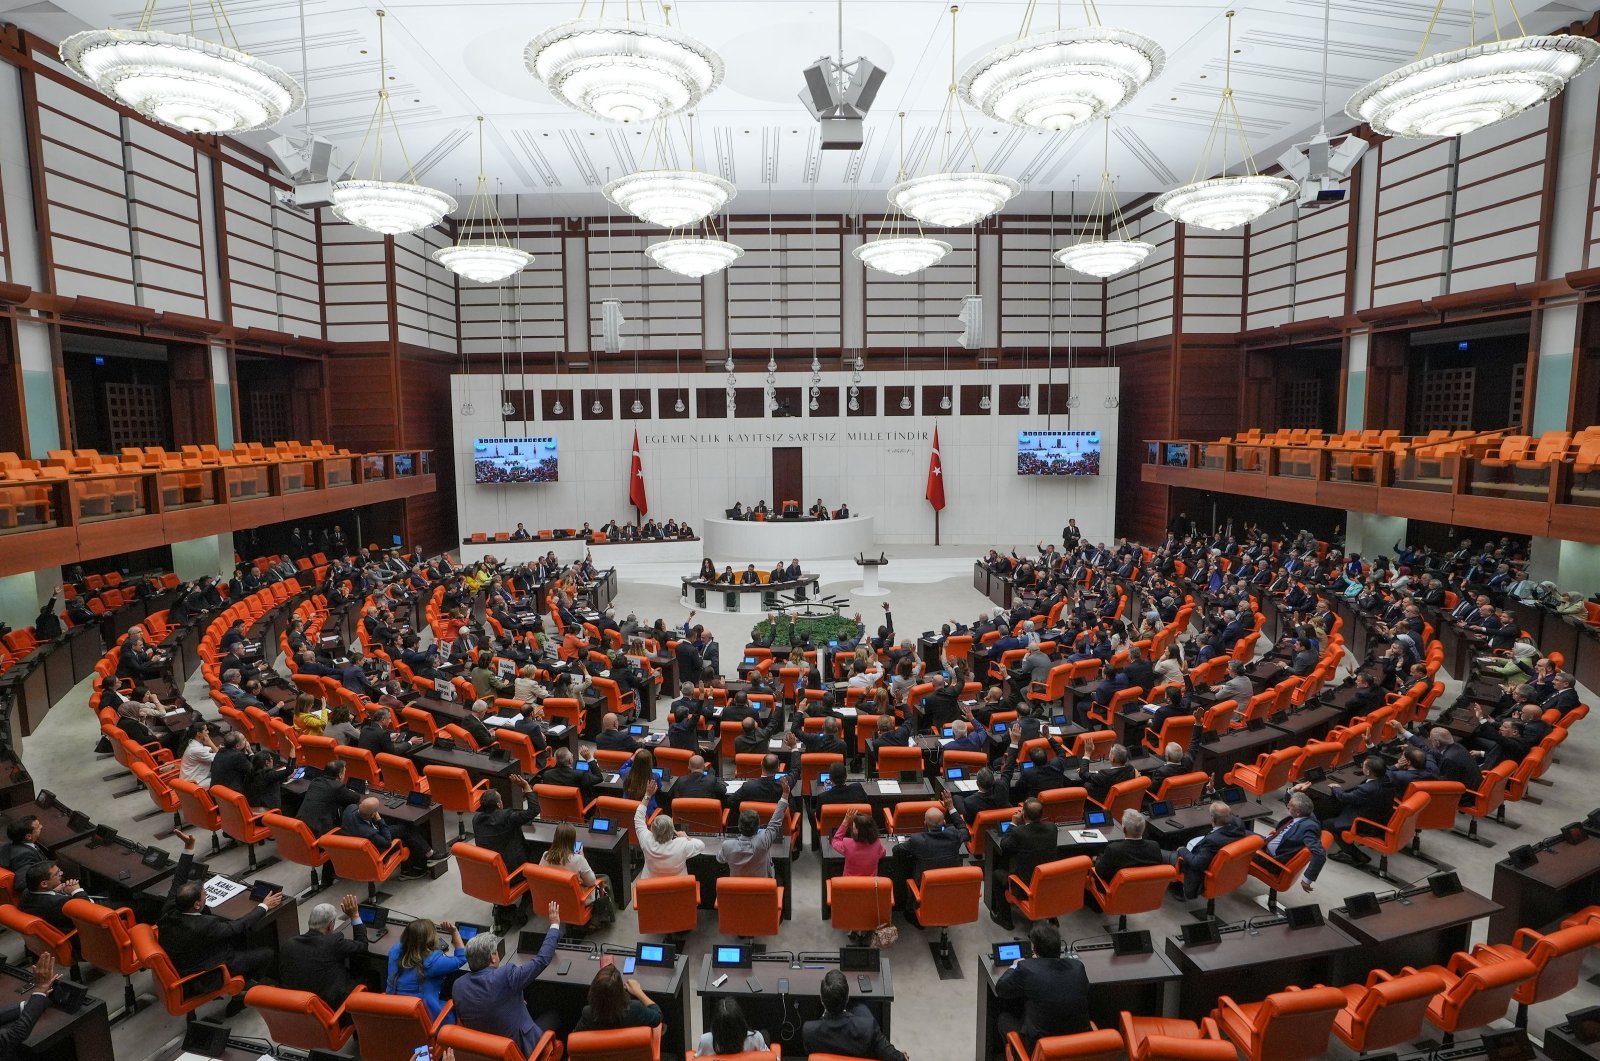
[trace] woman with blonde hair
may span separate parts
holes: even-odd
[[[639,748],[627,762],[623,763],[619,770],[619,778],[624,798],[645,802],[647,813],[652,813],[656,808],[655,796],[648,789],[649,784],[654,778],[653,772],[655,767],[653,752],[648,748]]]
[[[302,735],[323,735],[327,722],[327,711],[315,695],[303,691],[297,698],[293,717],[296,730]]]
[[[564,822],[557,825],[550,845],[541,860],[541,864],[570,870],[577,875],[580,883],[585,889],[594,888],[587,901],[593,910],[590,924],[600,927],[610,924],[616,916],[611,898],[611,886],[608,877],[596,875],[583,854],[574,824]]]

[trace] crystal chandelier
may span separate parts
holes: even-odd
[[[332,212],[339,220],[381,235],[400,235],[437,225],[459,206],[450,195],[415,183],[414,168],[407,155],[389,103],[384,40],[384,11],[378,10],[380,87],[377,102],[351,172],[357,173],[369,142],[373,145],[370,179],[355,178],[338,181],[332,186]],[[392,130],[406,168],[406,181],[394,182],[382,180],[384,126],[386,122]]]
[[[992,408],[992,403],[988,391],[987,386],[979,401],[978,405],[981,410],[987,411]]]
[[[674,273],[693,278],[699,278],[723,269],[743,255],[743,249],[730,242],[720,239],[711,221],[703,221],[705,235],[674,237],[647,246],[644,253],[657,265]]]
[[[564,407],[559,396],[558,395],[552,407],[552,414],[557,417],[564,415]]]
[[[514,246],[506,232],[487,188],[484,170],[483,135],[484,117],[477,117],[478,127],[479,170],[475,191],[461,224],[455,244],[432,252],[433,259],[458,275],[482,284],[499,282],[519,272],[533,260],[532,255]]]
[[[1510,9],[1521,37],[1501,38],[1497,18],[1493,20],[1496,39],[1479,43],[1476,39],[1477,19],[1471,21],[1473,36],[1470,46],[1422,58],[1445,0],[1438,0],[1414,61],[1364,86],[1349,99],[1346,114],[1369,125],[1375,133],[1394,137],[1421,138],[1458,136],[1507,119],[1559,96],[1569,82],[1600,58],[1600,43],[1577,35],[1528,35],[1513,2]]]
[[[631,5],[624,3],[624,18],[606,18],[604,1],[599,17],[561,22],[532,39],[523,53],[528,70],[561,102],[591,116],[618,122],[648,121],[672,115],[695,105],[719,84],[725,71],[721,58],[699,40],[670,25],[670,5],[662,5],[663,23],[658,26],[631,19]]]
[[[230,39],[232,45],[151,29],[157,3],[149,0],[136,29],[94,29],[73,34],[61,42],[59,53],[64,64],[107,96],[155,121],[197,134],[235,134],[272,125],[304,106],[305,99],[301,86],[284,71],[241,51],[220,0],[210,0],[219,40]]]
[[[942,116],[944,126],[940,158],[935,173],[897,182],[888,193],[891,204],[919,221],[941,227],[969,227],[997,212],[1020,191],[1020,183],[1007,176],[982,171],[975,139],[967,125],[965,110],[957,91],[956,62],[956,7],[951,6],[951,32],[950,81]],[[951,154],[954,120],[959,115],[965,136],[965,151],[971,154],[974,167],[969,171],[955,171],[945,168],[963,153]]]
[[[605,185],[602,192],[610,202],[642,221],[671,229],[694,225],[722,209],[737,193],[731,182],[696,169],[692,120],[691,114],[687,136],[689,151],[689,169],[669,168],[665,130],[659,122],[652,134],[656,150],[652,167],[634,172]]]
[[[899,206],[893,206],[889,214],[881,220],[877,237],[852,249],[852,256],[869,268],[899,276],[910,275],[938,263],[954,248],[948,243],[922,234],[920,221],[916,225],[916,235],[901,231],[906,219]],[[900,167],[897,174],[897,183],[905,180],[904,159],[904,126],[905,112],[900,112]]]
[[[1137,267],[1155,248],[1151,243],[1126,238],[1126,222],[1121,213],[1109,172],[1109,119],[1104,122],[1103,165],[1100,184],[1090,209],[1093,227],[1076,242],[1055,252],[1053,258],[1071,271],[1103,279],[1111,277]],[[1110,239],[1106,232],[1108,213],[1110,222]],[[1117,238],[1120,229],[1122,238]]]
[[[1299,186],[1295,181],[1261,175],[1251,153],[1231,88],[1231,47],[1233,10],[1226,13],[1227,25],[1227,46],[1225,54],[1225,81],[1222,96],[1192,182],[1164,193],[1152,202],[1153,208],[1171,216],[1179,223],[1223,232],[1250,222],[1288,201],[1299,193]],[[1211,152],[1221,134],[1221,172],[1226,173],[1229,167],[1229,139],[1237,134],[1244,174],[1206,179],[1204,175],[1211,171]]]
[[[1094,3],[1084,0],[1085,15],[1090,24],[1083,29],[1062,29],[1058,13],[1056,30],[1029,34],[1038,0],[1028,0],[1018,40],[990,51],[968,70],[958,86],[963,99],[992,118],[1026,128],[1057,132],[1094,118],[1104,117],[1121,107],[1162,70],[1164,51],[1153,41],[1137,33],[1101,26]]]

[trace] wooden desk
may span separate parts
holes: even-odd
[[[989,596],[990,573],[982,560],[973,562],[973,588],[985,597]]]
[[[593,832],[585,826],[575,826],[578,842],[582,844],[582,852],[595,873],[610,877],[617,909],[624,909],[631,905],[632,850],[627,834],[630,823],[613,820],[611,831],[604,833]],[[530,862],[539,862],[553,841],[559,823],[537,820],[524,826],[523,833]]]
[[[1289,743],[1288,735],[1282,728],[1269,724],[1259,730],[1241,730],[1229,732],[1213,743],[1201,744],[1195,757],[1195,769],[1209,774],[1216,785],[1221,785],[1225,774],[1234,766],[1243,763],[1253,763],[1260,754]]]
[[[40,1015],[27,1039],[18,1048],[16,1056],[54,1061],[85,1061],[114,1058],[116,1054],[110,1034],[106,1002],[90,994],[88,1001],[75,1013],[68,1013],[52,1005]],[[23,1001],[33,988],[30,983],[8,972],[0,971],[0,1006]]]
[[[1469,889],[1455,895],[1437,899],[1430,890],[1409,897],[1408,905],[1395,898],[1382,901],[1379,914],[1352,920],[1342,907],[1329,912],[1327,921],[1365,946],[1347,956],[1342,982],[1364,980],[1369,971],[1379,968],[1397,974],[1403,966],[1421,967],[1434,964],[1445,965],[1454,952],[1468,950],[1473,922],[1501,911],[1501,905]]]
[[[712,969],[712,955],[703,954],[694,984],[700,997],[702,1025],[708,1029],[718,1003],[724,998],[736,999],[752,1028],[762,1030],[769,1043],[779,1043],[784,1057],[807,1056],[800,1036],[804,1022],[821,1018],[820,984],[826,972],[837,967],[837,960],[806,961],[798,967],[786,960],[755,961],[751,969]],[[845,974],[850,981],[851,1004],[864,1004],[878,1022],[885,1036],[892,1039],[892,1017],[893,989],[891,958],[886,954],[881,957],[879,973]],[[794,1027],[794,1037],[784,1041],[777,1033],[786,1021]],[[867,977],[871,990],[863,993],[853,978],[859,974]],[[788,993],[779,994],[778,980],[788,979]],[[711,983],[726,971],[727,979],[720,987],[713,987]],[[759,983],[761,991],[752,991],[747,981],[753,979]]]
[[[1167,937],[1164,952],[1183,976],[1179,989],[1178,1016],[1193,1020],[1209,1014],[1222,994],[1241,1002],[1253,1002],[1293,985],[1336,982],[1338,968],[1349,953],[1362,945],[1332,925],[1292,930],[1284,923],[1262,927],[1252,936],[1244,929],[1226,933],[1218,943],[1185,948],[1178,937]]]
[[[1083,965],[1090,987],[1090,1019],[1101,1028],[1116,1028],[1123,1010],[1149,1015],[1170,1014],[1175,1010],[1175,986],[1181,975],[1167,958],[1159,953],[1120,957],[1114,955],[1109,943],[1098,943],[1077,951],[1073,956]],[[995,1017],[1000,1011],[1022,1012],[1021,1000],[999,999],[994,988],[1006,967],[997,967],[990,956],[982,955],[976,959],[981,971],[976,1009],[978,1058],[989,1061],[1003,1056],[1004,1044],[997,1031]]]
[[[297,875],[288,873],[294,864],[285,864],[270,868],[279,871],[267,876],[256,875],[249,878],[251,883],[267,881],[284,889],[284,901],[250,929],[242,946],[267,946],[280,955],[284,943],[299,933],[298,901],[292,887],[282,882],[282,878]],[[209,912],[230,922],[237,921],[247,916],[259,906],[247,890],[215,906],[207,906]],[[167,887],[163,882],[143,889],[140,906],[160,910],[167,897]],[[192,881],[203,885],[207,877],[195,876]]]
[[[1288,745],[1303,745],[1311,741],[1322,739],[1332,727],[1341,723],[1346,713],[1338,704],[1322,704],[1290,712],[1284,717],[1272,721],[1270,725],[1283,731]]]
[[[461,747],[446,751],[432,746],[419,749],[412,757],[420,774],[428,764],[464,768],[474,784],[481,780],[487,780],[492,788],[500,793],[504,806],[519,806],[521,794],[510,778],[519,771],[519,763],[512,759],[495,759],[485,752],[477,752]]]
[[[577,1023],[595,975],[601,967],[599,952],[563,948],[559,946],[554,959],[528,987],[524,996],[532,1013],[555,1009],[560,1013],[563,1030],[570,1032]],[[639,966],[631,976],[661,1009],[663,1018],[663,1053],[692,1057],[694,1044],[689,1019],[687,970],[691,957],[679,954],[672,968]],[[624,955],[616,954],[612,959],[620,966]]]
[[[1147,835],[1165,849],[1175,850],[1195,837],[1209,832],[1212,827],[1209,808],[1210,800],[1176,810],[1168,817],[1148,820]],[[1263,803],[1248,799],[1242,803],[1231,805],[1234,814],[1247,823],[1272,816],[1274,811]],[[1145,809],[1148,814],[1148,803]]]
[[[75,828],[69,824],[70,813],[59,804],[48,807],[43,806],[32,799],[7,808],[2,816],[6,825],[30,816],[38,816],[42,826],[40,843],[54,854],[60,847],[90,835],[94,827],[92,822],[81,828]]]
[[[86,837],[55,848],[55,855],[69,878],[76,877],[91,894],[109,895],[124,901],[160,882],[168,880],[176,870],[176,861],[159,868],[152,868],[143,864],[144,851],[117,841],[91,846],[92,838]]]
[[[1528,927],[1542,930],[1551,923],[1595,901],[1600,888],[1600,840],[1592,837],[1576,845],[1563,842],[1539,854],[1534,866],[1518,870],[1503,860],[1495,864],[1492,898],[1503,907],[1490,918],[1488,937],[1489,943],[1509,943],[1519,927]]]
[[[1600,1058],[1600,1043],[1583,1043],[1578,1040],[1571,1025],[1564,1023],[1546,1026],[1542,1045],[1545,1055],[1555,1061],[1593,1061]]]

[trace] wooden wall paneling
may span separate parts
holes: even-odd
[[[1135,352],[1121,354],[1119,361],[1123,382],[1119,411],[1116,533],[1147,542],[1164,540],[1168,518],[1168,487],[1143,482],[1141,475],[1146,440],[1173,437],[1172,403],[1173,393],[1171,386],[1173,355],[1171,343],[1157,343]],[[1137,386],[1127,385],[1137,379]]]
[[[764,348],[793,349],[809,347],[837,348],[840,344],[842,233],[838,218],[824,217],[805,221],[816,230],[768,232],[766,218],[728,219],[728,238],[746,250],[735,266],[727,271],[727,330],[729,346],[734,349]]]
[[[191,143],[133,119],[122,119],[123,149],[128,218],[139,305],[207,318],[207,280],[201,231],[199,165],[210,165],[210,159],[199,155]]]
[[[291,362],[287,364],[290,377],[290,421],[292,437],[298,440],[327,439],[329,432],[323,385],[324,364],[321,360]]]
[[[1405,429],[1411,364],[1409,333],[1404,331],[1373,332],[1369,342],[1364,425],[1367,429]]]
[[[173,446],[214,444],[218,442],[211,351],[205,344],[169,343],[167,351],[169,401]]]
[[[1376,146],[1379,169],[1370,305],[1380,306],[1433,297],[1444,292],[1444,275],[1451,220],[1451,173],[1455,139],[1422,142],[1387,140]]]
[[[72,296],[83,295],[129,305],[138,305],[133,279],[131,235],[128,226],[127,186],[122,154],[121,121],[115,110],[49,78],[29,77],[37,93],[40,158],[56,293]]]
[[[954,415],[956,411],[953,387],[949,385],[926,385],[921,388],[921,406],[926,416],[933,417],[948,415]],[[941,401],[949,402],[949,408],[941,408]]]
[[[1173,437],[1208,440],[1235,433],[1239,426],[1239,407],[1243,369],[1241,352],[1235,343],[1210,341],[1185,334],[1176,345],[1175,352],[1178,391],[1174,396]]]
[[[409,448],[426,448],[434,450],[433,470],[438,479],[436,492],[407,497],[402,501],[405,528],[402,534],[407,546],[420,545],[428,552],[447,548],[459,542],[456,526],[455,485],[455,462],[449,457],[453,450],[453,411],[449,397],[453,359],[404,344],[397,352],[400,386],[398,446]]]
[[[400,444],[398,401],[391,364],[393,356],[386,346],[369,346],[365,348],[339,350],[328,357],[327,364],[327,383],[331,412],[328,442],[357,452],[391,449]],[[433,395],[434,404],[440,404],[439,395],[449,393],[444,389]],[[435,461],[436,471],[449,461]],[[453,446],[443,447],[447,453]]]
[[[0,321],[0,452],[23,454],[27,452],[27,436],[26,415],[20,359],[16,353],[17,341],[15,320],[4,316]]]

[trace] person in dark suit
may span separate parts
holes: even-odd
[[[1021,1014],[1007,1009],[996,1016],[996,1028],[1003,1039],[1015,1030],[1021,1037],[1025,1048],[1031,1052],[1038,1040],[1045,1037],[1078,1033],[1089,1030],[1089,984],[1083,965],[1075,958],[1063,955],[1059,929],[1049,921],[1038,921],[1030,928],[1029,937],[1034,957],[1015,962],[1000,974],[994,985],[994,993],[999,999],[1022,1000]]]
[[[1056,824],[1044,821],[1042,801],[1031,797],[1015,810],[1011,819],[1011,827],[999,835],[998,848],[1009,860],[1010,874],[1025,882],[1031,882],[1034,871],[1039,865],[1053,860],[1058,856]],[[1009,878],[1003,877],[990,883],[992,887],[1003,892],[1010,899],[1015,897],[1015,893],[1009,886]],[[1009,902],[1001,914],[991,915],[1004,927],[1011,927]]]
[[[847,769],[843,763],[835,763],[825,776],[825,783],[819,783],[817,790],[809,799],[814,812],[813,818],[819,817],[822,808],[831,804],[852,805],[866,805],[870,802],[861,782],[848,780]]]
[[[406,824],[387,821],[381,814],[381,801],[375,796],[365,796],[357,805],[345,807],[341,815],[339,827],[343,834],[368,840],[381,858],[393,842],[399,841],[407,851],[400,873],[402,879],[418,879],[426,874],[429,848],[427,842],[421,838]]]
[[[1004,776],[1012,788],[1012,796],[1014,801],[1037,796],[1042,792],[1068,786],[1066,750],[1054,735],[1048,737],[1048,748],[1034,747],[1029,754],[1029,766],[1018,770],[1018,762],[1014,756],[1005,768]]]
[[[1576,691],[1572,675],[1564,673],[1557,673],[1552,680],[1555,690],[1543,704],[1546,709],[1554,709],[1564,714],[1581,704]]]
[[[1310,849],[1311,859],[1301,878],[1301,888],[1308,893],[1313,890],[1313,884],[1325,864],[1327,856],[1321,840],[1322,825],[1314,816],[1314,803],[1304,792],[1292,792],[1287,801],[1289,816],[1279,822],[1268,836],[1265,848],[1255,856],[1259,860],[1264,853],[1281,864],[1287,862],[1302,850]]]
[[[1232,811],[1228,804],[1220,801],[1210,803],[1211,830],[1191,843],[1189,847],[1181,848],[1172,855],[1173,863],[1183,875],[1183,898],[1194,899],[1201,891],[1205,872],[1219,850],[1231,842],[1247,835],[1249,829]]]
[[[665,802],[670,806],[670,802],[679,798],[699,798],[721,800],[727,795],[727,783],[719,777],[708,772],[706,760],[697,753],[691,757],[687,765],[687,773],[673,784],[670,790],[663,792],[668,797]]]
[[[1080,767],[1078,777],[1091,799],[1098,803],[1104,804],[1112,787],[1116,784],[1136,778],[1139,773],[1128,763],[1129,755],[1128,750],[1124,745],[1116,744],[1110,748],[1106,765],[1092,771],[1087,764]]]
[[[368,946],[359,927],[357,898],[348,893],[342,898],[340,908],[326,903],[317,904],[310,912],[306,931],[282,942],[280,956],[281,986],[286,989],[311,992],[321,998],[330,1009],[337,1010],[358,984],[349,967],[349,959],[366,953]],[[343,922],[352,923],[352,936],[347,938],[340,929]]]
[[[419,735],[413,734],[406,730],[391,731],[389,727],[390,712],[388,707],[381,707],[369,713],[360,728],[358,735],[358,746],[370,752],[375,756],[379,754],[392,754],[408,757],[428,742]]]
[[[603,715],[600,732],[596,736],[595,746],[597,750],[625,751],[631,754],[644,746],[630,733],[621,729],[619,717],[614,712],[608,712]]]
[[[47,860],[51,857],[48,851],[39,841],[43,828],[40,819],[32,814],[11,822],[7,827],[7,843],[0,845],[0,866],[9,869],[20,879],[30,865]]]
[[[676,749],[698,751],[700,728],[702,718],[709,724],[715,720],[708,701],[680,700],[672,706],[666,737],[666,746]]]
[[[974,778],[978,787],[976,791],[964,794],[956,794],[954,798],[964,817],[971,821],[980,811],[1008,808],[1012,806],[1009,786],[1001,775],[989,767],[984,767],[978,771]]]
[[[824,1013],[820,1019],[803,1022],[802,1041],[807,1052],[835,1054],[878,1061],[907,1061],[906,1055],[894,1047],[883,1033],[876,1020],[863,1004],[850,1005],[850,990],[846,976],[835,968],[824,974],[819,991]]]
[[[1110,842],[1105,849],[1095,858],[1094,871],[1102,882],[1109,882],[1116,872],[1124,868],[1159,865],[1166,861],[1158,844],[1145,836],[1147,820],[1140,811],[1130,808],[1123,813],[1120,824],[1123,836]]]
[[[524,793],[523,808],[506,808],[499,792],[492,788],[482,794],[478,809],[472,819],[473,845],[499,853],[508,873],[515,875],[524,863],[530,861],[522,828],[538,817],[539,809],[529,781],[521,775],[513,775],[513,781]],[[497,933],[503,934],[507,928],[527,918],[519,917],[522,907],[494,905],[493,911]]]
[[[924,814],[924,831],[906,838],[895,845],[892,852],[896,869],[897,888],[911,880],[920,882],[924,872],[929,869],[958,867],[964,862],[961,851],[968,839],[968,831],[947,790],[943,797],[943,808],[929,808]],[[920,924],[915,915],[915,902],[905,887],[901,906],[909,920],[920,928]]]
[[[935,690],[928,694],[920,709],[922,716],[923,724],[937,730],[944,726],[949,725],[962,716],[962,710],[959,701],[959,690],[947,684],[943,675],[935,673],[928,678]]]
[[[785,760],[777,754],[768,752],[763,759],[761,776],[746,781],[728,800],[733,809],[738,809],[744,802],[763,803],[775,803],[784,797],[784,782],[781,776]]]
[[[582,771],[576,769],[571,748],[559,747],[554,754],[555,763],[541,771],[537,778],[539,784],[576,788],[585,804],[591,802],[598,794],[603,778],[597,764],[590,758],[584,759],[590,768]],[[590,753],[585,749],[586,757]]]
[[[1417,734],[1404,734],[1410,744],[1423,746],[1435,763],[1440,779],[1461,782],[1467,791],[1462,800],[1468,801],[1481,783],[1482,770],[1467,748],[1456,742],[1453,734],[1445,727],[1435,727],[1430,730],[1426,739]]]
[[[271,947],[239,949],[237,945],[284,901],[284,892],[276,892],[269,895],[244,916],[229,921],[205,909],[205,893],[201,882],[189,880],[194,869],[192,836],[175,831],[174,835],[183,839],[185,849],[178,863],[169,895],[157,923],[161,943],[178,974],[183,977],[225,965],[230,974],[243,976],[247,981],[257,979],[274,964],[275,954]],[[229,1001],[227,1014],[235,1014],[243,1008],[243,994]]]
[[[1350,697],[1348,709],[1353,716],[1369,713],[1384,703],[1385,690],[1376,683],[1367,671],[1361,670],[1355,675],[1355,690]]]
[[[47,952],[39,956],[33,967],[33,984],[27,998],[20,1002],[0,1008],[0,1059],[7,1061],[19,1056],[17,1050],[29,1037],[37,1020],[51,1006],[50,992],[58,977],[54,955]]]
[[[1327,857],[1346,864],[1363,865],[1370,861],[1370,856],[1344,840],[1342,834],[1360,818],[1385,824],[1392,814],[1397,796],[1396,790],[1387,777],[1387,766],[1378,756],[1368,756],[1363,760],[1362,769],[1363,778],[1359,784],[1347,789],[1337,785],[1332,786],[1331,797],[1319,801],[1316,795],[1311,795],[1317,816],[1336,837],[1340,849]],[[1310,785],[1302,782],[1295,791],[1310,793]]]
[[[250,750],[243,734],[237,731],[230,731],[222,737],[222,745],[212,762],[211,781],[212,786],[220,785],[241,794],[247,794],[249,779],[251,771]]]
[[[63,932],[72,932],[76,927],[62,909],[69,899],[83,897],[87,894],[76,879],[66,879],[64,873],[55,862],[46,860],[29,865],[22,879],[25,889],[18,902],[18,908],[23,912],[40,918]],[[74,954],[77,955],[77,939],[73,939]]]
[[[1168,778],[1194,772],[1193,760],[1183,747],[1175,742],[1169,742],[1164,749],[1160,764],[1148,771],[1147,775],[1151,780],[1153,789],[1159,788],[1160,784]]]

